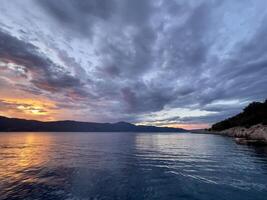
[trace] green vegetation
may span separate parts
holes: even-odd
[[[225,120],[217,123],[212,126],[211,130],[218,131],[220,131],[234,127],[236,127],[240,126],[248,128],[254,125],[258,124],[262,124],[267,125],[267,99],[264,103],[256,102],[254,102],[248,105],[243,111],[243,112],[235,116]]]

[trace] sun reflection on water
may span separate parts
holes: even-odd
[[[26,134],[18,133],[11,133],[7,134],[1,134],[1,140],[4,145],[0,146],[1,151],[0,158],[0,182],[3,184],[9,184],[9,182],[17,181],[28,182],[35,182],[35,177],[30,175],[32,173],[25,173],[34,170],[38,170],[43,164],[49,160],[47,155],[49,150],[48,149],[52,142],[52,137],[46,135],[45,137],[40,134],[36,133],[30,133]],[[12,134],[12,137],[9,135]]]

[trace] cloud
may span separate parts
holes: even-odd
[[[115,1],[113,0],[90,0],[86,1],[80,0],[68,0],[70,1],[59,0],[57,1],[50,0],[46,1],[41,1],[39,2],[44,9],[48,11],[50,15],[54,17],[57,21],[59,25],[69,29],[69,30],[79,32],[79,34],[87,35],[90,34],[92,26],[93,26],[96,20],[105,20],[109,19],[116,10]]]
[[[31,82],[35,86],[40,89],[52,92],[59,92],[64,89],[68,88],[81,87],[82,85],[81,81],[76,77],[72,76],[67,70],[65,70],[60,66],[56,64],[51,60],[44,55],[39,52],[38,48],[31,44],[23,41],[5,32],[0,30],[0,39],[1,43],[0,52],[0,58],[2,62],[8,64],[15,65],[15,67],[9,69],[14,72],[20,73]]]
[[[265,1],[261,0],[243,3],[230,1],[190,1],[176,0],[164,1],[158,0],[154,1],[88,0],[29,1],[25,2],[25,9],[29,12],[24,12],[14,3],[5,0],[3,5],[10,14],[2,12],[0,23],[2,28],[0,32],[0,61],[7,66],[1,65],[0,69],[3,74],[0,80],[1,85],[10,85],[9,80],[17,90],[34,95],[40,95],[51,99],[66,113],[71,113],[79,119],[99,121],[108,121],[157,122],[161,124],[182,123],[213,123],[239,112],[248,102],[257,100],[261,101],[266,98],[267,90],[267,58],[265,53],[267,49],[266,42],[267,38],[266,14],[264,10]],[[178,110],[186,108],[186,113],[176,113],[177,118],[173,119],[174,115],[163,114],[155,120],[143,117],[156,112],[163,113],[167,110]],[[191,114],[200,110],[208,114],[196,116]]]
[[[23,99],[15,98],[17,99],[0,99],[0,113],[5,113],[8,117],[12,117],[31,118],[33,115],[43,120],[51,120],[54,118],[50,115],[55,112],[55,106],[53,103],[49,102],[35,100]]]
[[[78,35],[83,35],[87,37],[92,34],[92,30],[96,25],[102,21],[109,21],[117,23],[121,23],[122,26],[126,24],[131,24],[137,26],[139,26],[149,20],[152,10],[151,6],[153,2],[149,0],[147,1],[138,0],[134,1],[104,0],[89,0],[85,1],[81,0],[71,0],[67,1],[61,0],[57,1],[49,0],[48,1],[38,2],[41,6],[43,8],[57,21],[59,25],[69,29],[72,31],[78,32]]]

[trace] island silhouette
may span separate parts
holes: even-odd
[[[151,126],[135,125],[127,122],[107,123],[84,122],[74,121],[56,121],[46,122],[34,120],[29,120],[13,118],[9,118],[0,116],[0,131],[3,132],[185,132],[186,130],[181,128],[161,127]]]

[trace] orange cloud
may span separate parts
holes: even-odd
[[[3,98],[5,99],[0,99],[1,106],[0,113],[2,115],[10,117],[15,117],[28,119],[49,120],[54,120],[53,115],[56,114],[56,107],[54,103],[50,101],[44,100],[27,99],[23,98]]]

